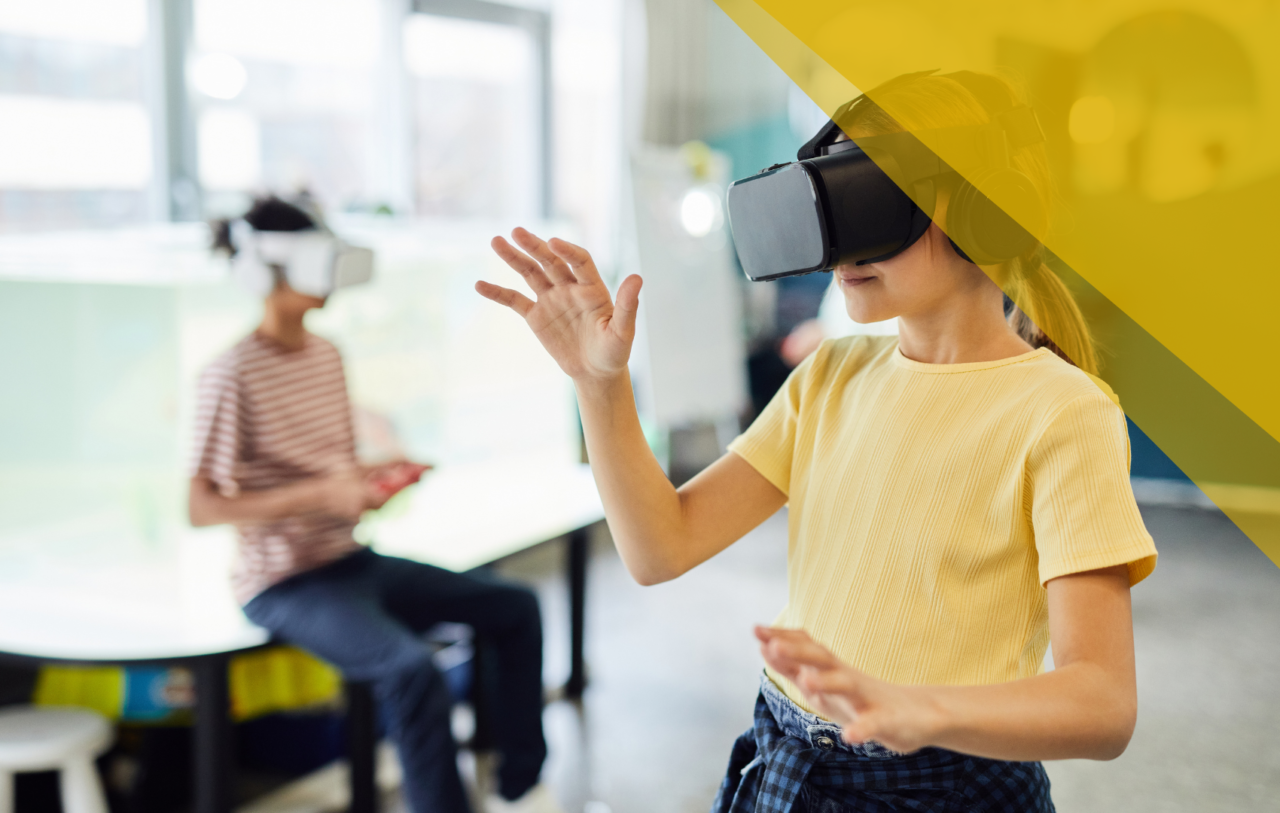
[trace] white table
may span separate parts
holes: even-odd
[[[60,555],[56,545],[44,545],[37,531],[28,539],[0,539],[0,656],[38,662],[111,663],[181,663],[191,666],[196,678],[195,743],[196,813],[224,813],[232,807],[232,769],[227,666],[230,655],[268,644],[269,633],[247,621],[230,595],[227,573],[235,543],[226,528],[186,532],[177,545],[151,549],[130,540],[106,540],[101,548],[77,556]],[[587,465],[510,461],[449,468],[429,474],[421,484],[360,528],[373,537],[375,550],[460,571],[469,570],[552,539],[567,538],[571,616],[571,671],[565,694],[579,697],[585,684],[582,647],[588,528],[603,519],[603,508]]]

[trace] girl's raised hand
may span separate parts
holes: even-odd
[[[481,281],[475,287],[482,296],[512,309],[521,316],[564,372],[576,381],[608,378],[625,370],[634,337],[641,278],[635,275],[629,276],[619,287],[616,304],[612,299],[588,251],[558,238],[545,242],[523,228],[516,228],[511,235],[520,250],[499,236],[490,243],[495,252],[524,279],[535,294],[536,302],[516,291]]]
[[[841,725],[843,739],[850,743],[874,741],[898,752],[908,753],[929,745],[939,730],[941,716],[926,687],[900,686],[875,679],[842,662],[803,631],[759,626],[755,630],[765,661],[777,672],[797,685],[811,704],[823,717]]]

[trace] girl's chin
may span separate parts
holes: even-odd
[[[880,322],[894,318],[895,314],[890,313],[884,314],[860,308],[856,309],[852,308],[848,308],[846,312],[850,319],[856,323],[864,325]]]
[[[879,307],[876,301],[880,297],[868,296],[869,292],[865,292],[858,289],[845,287],[843,289],[847,315],[855,322],[861,324],[869,324],[893,318],[898,315],[889,308]]]

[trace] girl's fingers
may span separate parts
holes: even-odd
[[[859,716],[847,699],[840,695],[806,695],[810,703],[821,716],[838,724],[843,728],[855,724]]]
[[[813,641],[804,632],[782,631],[782,634],[775,634],[765,644],[775,657],[793,662],[797,665],[808,665],[824,668],[835,668],[843,665],[829,650]]]
[[[523,228],[517,228],[511,233],[518,246],[530,255],[539,263],[549,279],[555,284],[565,284],[572,283],[577,281],[567,263],[555,254],[540,238]]]
[[[879,733],[873,719],[867,715],[861,715],[856,719],[842,726],[841,737],[846,743],[853,745],[861,744],[877,738]]]
[[[533,302],[519,292],[483,281],[478,281],[475,286],[476,291],[486,298],[510,308],[524,318],[534,306]]]
[[[774,640],[799,641],[808,641],[812,640],[804,630],[756,625],[753,630],[757,638],[764,643]]]
[[[857,689],[857,679],[852,670],[840,668],[836,669],[823,669],[808,665],[801,667],[800,684],[805,690],[815,693],[849,692]]]
[[[620,337],[629,340],[634,337],[639,300],[639,295],[643,280],[637,275],[630,275],[620,284],[617,294],[614,313],[611,326]]]
[[[539,294],[551,288],[552,284],[544,272],[541,266],[527,255],[513,247],[503,237],[494,237],[490,244],[492,248],[504,262],[521,276],[535,293]]]
[[[587,284],[593,284],[602,282],[599,273],[589,252],[583,248],[567,241],[557,238],[553,238],[547,242],[549,249],[568,264],[578,281]]]
[[[811,641],[803,631],[757,626],[755,630],[756,637],[760,640],[762,656],[768,665],[790,679],[794,679],[795,674],[803,663],[795,658],[797,644]]]
[[[873,741],[893,750],[905,753],[914,753],[927,743],[911,739],[903,739],[903,733],[895,722],[893,717],[878,710],[871,710],[857,714],[855,719],[842,726],[842,739],[849,744],[860,744]]]
[[[756,633],[762,640],[769,639],[796,640],[810,641],[812,640],[808,633],[802,629],[794,629],[779,627],[771,627],[758,625],[754,628]]]
[[[848,698],[855,708],[864,704],[865,700],[862,682],[862,675],[850,667],[845,667],[830,669],[820,669],[808,665],[800,667],[796,683],[806,694],[839,695]]]

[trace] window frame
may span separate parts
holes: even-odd
[[[148,0],[148,52],[149,67],[148,106],[153,122],[153,173],[151,194],[154,219],[177,222],[202,220],[203,191],[199,181],[196,113],[185,69],[194,48],[194,0]],[[413,13],[514,26],[526,32],[533,41],[538,68],[537,89],[539,175],[537,179],[540,215],[550,218],[554,213],[552,117],[551,14],[546,11],[481,0],[412,0],[408,2],[385,2],[386,13],[402,12],[387,23],[399,29],[407,15]],[[394,153],[408,133],[385,133],[387,151]],[[400,111],[389,119],[408,128],[409,117]],[[401,62],[396,68],[407,82],[407,71]],[[397,95],[396,103],[405,104]]]

